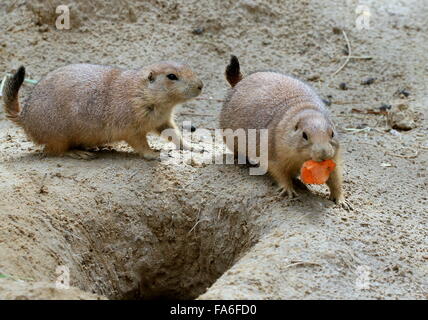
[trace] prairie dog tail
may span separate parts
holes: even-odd
[[[6,80],[3,91],[3,96],[5,108],[6,117],[12,121],[16,123],[20,123],[20,107],[18,99],[18,92],[25,78],[25,69],[22,65],[14,75]]]
[[[229,83],[233,87],[239,82],[243,79],[243,77],[240,71],[240,66],[238,58],[232,54],[229,65],[227,67],[225,72],[226,78]]]

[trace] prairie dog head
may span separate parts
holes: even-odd
[[[294,117],[293,127],[287,140],[288,140],[291,146],[306,160],[321,161],[334,158],[339,148],[339,143],[333,123],[322,113],[314,110],[305,110]]]
[[[175,62],[162,62],[150,66],[144,69],[146,87],[145,94],[151,95],[151,99],[160,103],[180,103],[196,97],[202,92],[203,83],[191,69],[188,65]]]

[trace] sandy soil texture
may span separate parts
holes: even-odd
[[[57,0],[6,0],[0,2],[0,73],[11,72],[22,64],[26,66],[29,78],[37,80],[56,68],[71,63],[85,62],[135,68],[164,59],[187,61],[206,83],[202,97],[177,109],[177,121],[190,120],[199,128],[214,129],[227,86],[222,73],[231,53],[239,56],[244,73],[264,69],[275,69],[308,81],[330,105],[344,147],[346,196],[355,209],[347,212],[329,201],[326,187],[312,187],[292,201],[280,197],[272,180],[267,176],[250,176],[246,166],[207,164],[180,160],[187,152],[171,151],[169,161],[144,161],[123,143],[100,151],[97,159],[91,161],[44,157],[40,147],[30,142],[21,130],[6,120],[2,109],[0,118],[0,298],[16,299],[97,299],[199,298],[204,299],[428,299],[428,174],[428,113],[428,9],[424,0],[331,0],[277,1],[273,0],[171,1],[162,0],[132,1],[70,1],[71,30],[56,30],[55,25]],[[413,129],[406,131],[392,130],[382,105],[395,107],[401,103],[412,108]],[[71,289],[56,289],[57,266],[69,268]],[[356,26],[362,3],[370,10],[370,29],[359,30]],[[22,99],[31,92],[32,85],[26,83],[20,93]],[[162,146],[166,142],[153,137],[153,145]],[[208,146],[194,137],[193,142],[210,150]],[[339,71],[349,54],[349,62]]]

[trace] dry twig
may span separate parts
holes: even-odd
[[[339,69],[338,69],[334,72],[332,76],[334,76],[340,72],[348,63],[350,60],[351,55],[352,57],[351,46],[349,40],[345,31],[343,29],[342,32],[346,42],[348,50],[348,54],[345,61]]]
[[[303,261],[291,261],[292,263],[282,268],[282,269],[286,269],[294,266],[303,265],[308,265],[321,266],[321,264],[313,262]]]

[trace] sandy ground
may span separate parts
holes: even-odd
[[[227,86],[222,74],[231,52],[239,56],[244,73],[260,69],[276,69],[310,82],[323,98],[332,102],[330,108],[341,135],[346,166],[344,189],[355,211],[345,211],[328,200],[326,187],[313,187],[292,202],[279,197],[273,182],[268,176],[249,176],[247,167],[230,165],[199,165],[179,160],[185,153],[172,151],[170,160],[149,162],[138,158],[126,145],[120,144],[99,153],[98,159],[90,161],[43,157],[40,148],[27,140],[23,132],[0,115],[0,299],[83,299],[106,298],[114,299],[187,298],[214,299],[428,299],[427,150],[428,11],[425,0],[341,1],[337,0],[307,1],[162,1],[73,1],[71,7],[71,30],[55,30],[55,8],[61,1],[6,0],[0,3],[0,72],[10,72],[24,63],[30,79],[38,79],[51,70],[70,63],[86,62],[134,68],[165,59],[187,61],[205,81],[204,99],[188,103],[178,109],[177,121],[190,120],[199,128],[216,128],[218,115]],[[357,113],[351,109],[379,111],[381,104],[397,105],[397,91],[404,89],[411,94],[401,101],[413,108],[416,128],[409,131],[390,131],[385,115]],[[370,9],[370,30],[358,30],[356,7],[362,3]],[[71,290],[55,288],[57,266],[69,267]],[[337,74],[333,75],[344,62],[346,44],[342,29],[350,41],[353,56],[369,56],[373,59],[353,59]],[[25,85],[20,97],[28,95],[32,85]],[[372,85],[361,85],[367,78],[377,78]],[[165,143],[154,137],[153,144],[161,146]],[[338,88],[343,81],[349,90]]]

